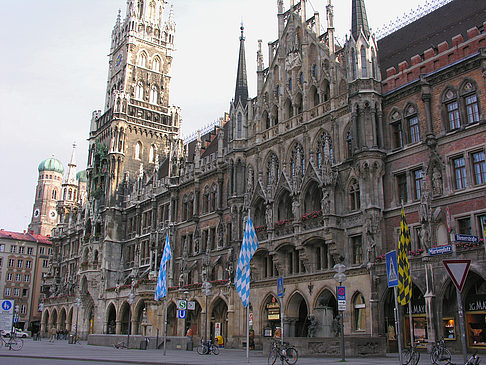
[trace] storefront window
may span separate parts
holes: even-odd
[[[455,322],[453,318],[444,318],[443,321],[443,329],[444,339],[447,340],[455,340]]]
[[[467,327],[466,329],[467,335],[467,342],[469,347],[486,347],[486,294],[472,294],[467,297],[465,306]]]
[[[277,327],[280,327],[280,306],[279,301],[274,297],[272,296],[268,298],[266,306],[266,324],[263,329],[263,335],[267,337],[273,335]]]

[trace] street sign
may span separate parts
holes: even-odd
[[[12,322],[14,311],[14,301],[12,300],[0,300],[0,333],[2,330],[9,331],[10,331],[12,326]]]
[[[346,300],[345,287],[343,286],[338,286],[337,289],[337,294],[338,310],[341,311],[345,311],[346,309]]]
[[[252,326],[253,324],[253,313],[250,313],[249,316],[249,325]]]
[[[283,277],[279,277],[277,281],[277,295],[278,297],[282,297],[284,296],[284,292]]]
[[[471,264],[471,260],[451,259],[449,260],[443,260],[442,262],[446,269],[450,277],[457,289],[461,292],[465,283],[466,278]]]
[[[396,250],[392,250],[394,251],[387,252],[385,257],[386,259],[387,279],[389,288],[398,286],[398,273],[397,254]]]
[[[187,314],[186,310],[177,310],[177,318],[180,319],[186,319],[186,314]]]
[[[221,335],[221,324],[220,322],[216,322],[215,325],[215,337],[217,337],[217,336]]]
[[[479,241],[479,237],[477,236],[462,234],[455,234],[455,241],[462,242],[478,243]]]
[[[177,309],[182,310],[186,310],[187,308],[187,301],[185,300],[178,300],[177,303]]]
[[[188,301],[187,304],[187,309],[190,310],[195,310],[195,309],[196,305],[195,307],[196,302],[194,301]]]
[[[452,253],[452,246],[450,245],[446,245],[442,246],[434,247],[428,249],[428,251],[429,255],[437,255],[441,254]]]

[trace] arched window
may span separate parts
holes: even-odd
[[[447,115],[448,129],[453,130],[459,128],[461,124],[460,121],[459,104],[457,100],[457,95],[453,90],[449,89],[444,95],[443,101],[446,109]]]
[[[155,57],[153,63],[153,70],[157,72],[160,72],[160,59],[159,57]]]
[[[52,199],[55,199],[53,200],[57,199],[57,190],[54,189],[52,192]]]
[[[143,67],[145,68],[146,66],[147,61],[147,57],[145,53],[143,51],[139,56],[138,62],[138,66]]]
[[[137,144],[135,146],[135,159],[141,160],[142,145],[141,142],[137,142]]]
[[[476,87],[472,82],[468,81],[464,85],[461,90],[461,95],[463,99],[466,115],[467,124],[474,123],[479,121],[479,101],[476,92]]]
[[[138,99],[143,100],[144,90],[142,82],[139,82],[136,87],[136,93],[135,98]]]
[[[353,330],[358,331],[365,331],[366,329],[365,305],[365,301],[363,296],[361,293],[357,293],[354,298],[353,305]]]
[[[346,137],[347,156],[347,158],[351,158],[353,154],[353,140],[352,135],[350,131],[348,131]]]
[[[72,199],[72,189],[69,189],[68,194],[68,200],[71,201]]]
[[[289,90],[292,91],[292,78],[289,78],[288,84],[289,86]]]
[[[354,179],[353,179],[350,184],[348,192],[349,192],[350,211],[354,211],[360,209],[360,192],[359,183]]]
[[[242,136],[242,114],[240,113],[238,113],[237,118],[237,138],[241,138]]]
[[[63,200],[66,200],[67,192],[67,190],[65,189],[63,189]]]
[[[150,103],[155,104],[159,103],[158,102],[158,92],[156,86],[152,86],[150,94]]]
[[[154,163],[155,162],[155,158],[156,148],[154,145],[152,145],[149,152],[149,161],[150,163]]]
[[[417,112],[414,106],[409,106],[406,110],[407,117],[406,118],[408,126],[408,131],[409,143],[413,143],[421,141],[420,140],[420,130],[419,119],[417,113]]]
[[[356,57],[355,50],[353,47],[351,50],[351,62],[352,78],[353,80],[356,79],[357,70],[356,69]]]
[[[364,46],[362,46],[361,49],[361,61],[362,77],[364,78],[368,77],[367,59],[366,55],[366,51]]]

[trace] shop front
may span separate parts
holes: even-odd
[[[473,348],[486,348],[486,294],[469,294],[465,301],[466,325],[467,340],[468,347]]]
[[[281,323],[280,310],[280,305],[278,300],[273,296],[269,296],[266,302],[265,307],[263,322],[264,325],[262,327],[263,331],[262,335],[265,337],[272,337],[275,332],[277,327],[280,327]]]

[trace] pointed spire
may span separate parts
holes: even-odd
[[[238,66],[234,103],[235,107],[241,99],[242,106],[246,106],[248,97],[248,89],[247,76],[245,54],[245,50],[244,43],[245,39],[244,34],[244,27],[242,22],[240,29],[241,30],[239,55]]]
[[[361,30],[363,31],[364,35],[368,38],[370,34],[366,12],[364,0],[352,0],[352,34],[355,39],[357,39]]]
[[[77,181],[76,176],[76,166],[77,166],[75,162],[75,153],[76,143],[73,143],[73,147],[71,159],[68,165],[68,171],[66,176],[65,183],[72,185],[76,185]]]

